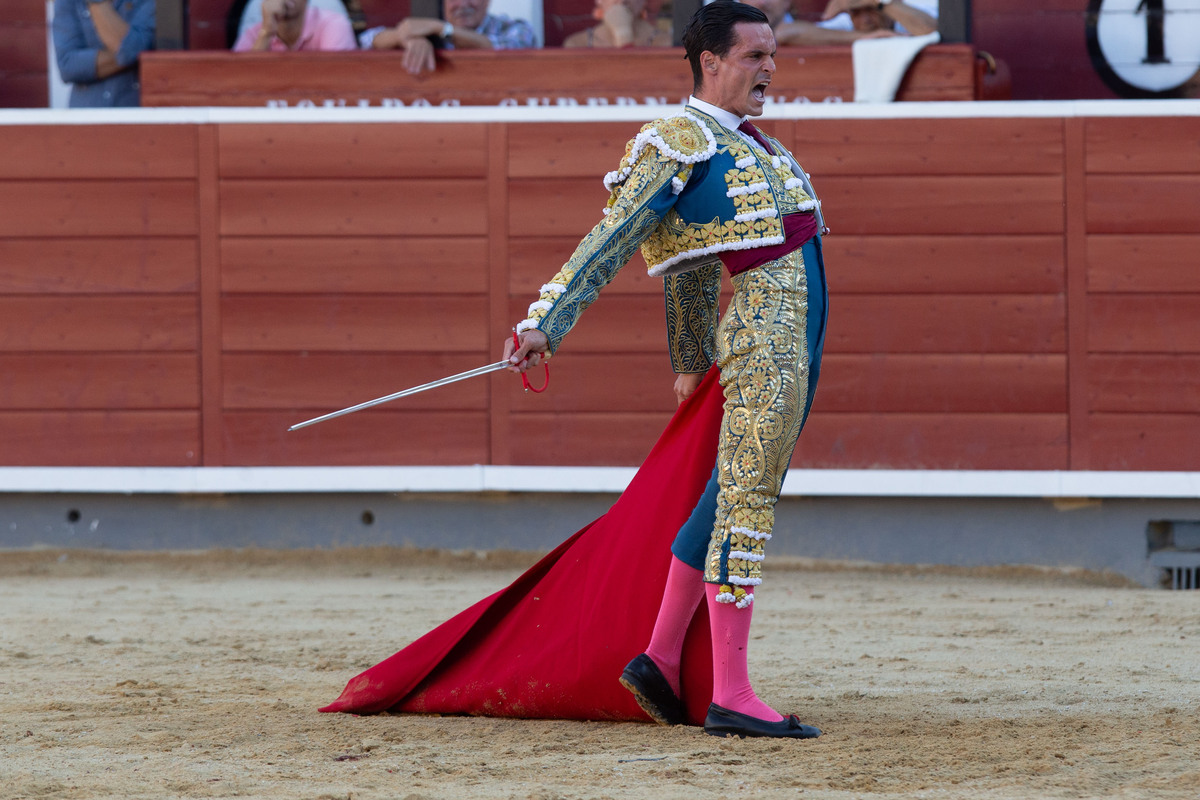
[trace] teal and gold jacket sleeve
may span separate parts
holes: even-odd
[[[664,279],[667,331],[672,367],[676,373],[705,373],[716,359],[716,331],[719,314],[719,299],[721,284],[721,264],[717,262],[680,274],[667,275]]]
[[[600,290],[614,279],[617,273],[631,258],[645,239],[654,231],[676,197],[672,190],[672,180],[682,165],[652,148],[647,148],[632,165],[621,185],[613,189],[604,217],[583,239],[557,274],[541,287],[539,297],[529,308],[527,319],[518,324],[517,332],[537,327],[547,336],[552,352],[557,350],[563,338],[576,323],[583,312],[597,297]]]
[[[572,255],[556,275],[540,289],[539,297],[529,308],[528,317],[517,325],[517,332],[535,328],[546,335],[553,353],[584,311],[667,216],[694,171],[704,172],[715,147],[710,136],[704,137],[698,126],[693,126],[686,141],[691,147],[680,143],[683,138],[660,120],[646,126],[629,144],[617,170],[604,177],[610,196],[604,217],[580,243]],[[687,327],[695,327],[696,323],[688,321]]]

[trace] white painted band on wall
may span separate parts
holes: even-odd
[[[620,493],[637,471],[631,467],[471,466],[335,467],[0,467],[0,493],[189,494],[346,493]],[[1200,472],[921,470],[794,470],[789,473],[781,495],[804,497],[1105,498],[1200,499]]]

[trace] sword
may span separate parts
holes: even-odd
[[[379,405],[459,381],[483,375],[510,367],[510,362],[506,360],[497,362],[443,378],[316,417],[290,426],[288,432]],[[542,392],[547,388],[549,380],[549,363],[545,361],[545,382],[541,388],[531,386],[526,375],[522,373],[522,381],[526,391]]]
[[[497,371],[510,366],[510,361],[500,361],[488,365],[443,378],[424,384],[322,415],[293,425],[288,428],[289,432],[328,420],[346,415],[445,385]]]

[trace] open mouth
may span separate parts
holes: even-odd
[[[765,81],[755,85],[752,89],[751,95],[755,101],[760,103],[765,102],[767,88],[769,85],[770,81]]]

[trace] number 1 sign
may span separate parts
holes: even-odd
[[[1090,0],[1087,18],[1087,43],[1093,65],[1106,84],[1120,96],[1134,98],[1182,96],[1181,90],[1200,69],[1200,0]]]

